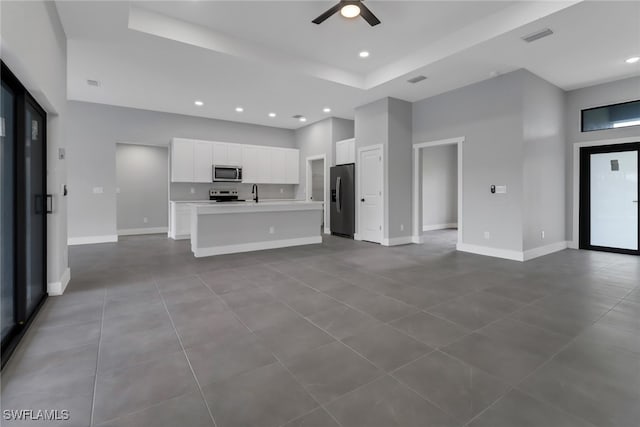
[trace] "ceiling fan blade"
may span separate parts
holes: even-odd
[[[381,22],[364,4],[360,3],[359,5],[360,9],[361,9],[360,14],[364,20],[365,19],[370,25],[371,26],[375,26],[381,23]]]
[[[337,12],[341,9],[342,5],[342,2],[340,2],[334,6],[326,11],[322,14],[313,20],[312,22],[316,24],[320,24]]]

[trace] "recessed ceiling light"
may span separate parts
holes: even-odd
[[[634,56],[636,57],[631,57],[625,60],[627,61],[624,62],[631,64],[635,63],[639,61],[640,61],[640,57]]]
[[[324,113],[329,113],[331,112],[331,108],[325,107],[323,110]]]
[[[349,4],[342,7],[340,12],[342,16],[346,17],[347,18],[354,18],[360,15],[361,10],[360,9],[357,5],[353,4]]]
[[[240,112],[239,113],[244,111],[243,107],[236,107],[235,110],[236,112]]]
[[[197,100],[193,103],[197,106],[202,106],[204,105],[203,101]]]
[[[272,118],[276,117],[276,113],[271,112],[271,113],[268,114],[268,116]]]
[[[304,117],[300,117],[299,120],[301,122],[305,122],[308,120]]]
[[[367,51],[362,51],[358,53],[361,58],[366,58],[370,56],[370,53]]]

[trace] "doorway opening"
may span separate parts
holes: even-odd
[[[156,146],[125,143],[116,143],[116,223],[119,236],[166,233],[168,229],[168,219],[169,191],[167,183],[169,179],[169,154],[167,146]]]
[[[322,155],[311,156],[306,158],[306,187],[305,192],[307,201],[319,202],[323,203],[323,215],[321,227],[321,231],[326,234],[330,234],[329,227],[329,220],[326,199],[327,201],[327,180],[326,157],[323,153]]]
[[[640,187],[638,183],[638,168],[640,161],[640,143],[621,144],[586,147],[580,148],[580,200],[579,223],[579,248],[586,249],[640,255],[640,209],[638,201],[640,197]]]
[[[427,240],[431,243],[440,243],[444,246],[456,246],[462,242],[462,152],[464,137],[413,144],[414,169],[413,180],[413,233],[412,242],[417,243],[423,243]]]

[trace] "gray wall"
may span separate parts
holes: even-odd
[[[81,102],[69,102],[69,119],[73,124],[68,133],[69,188],[69,237],[116,235],[116,143],[123,142],[150,145],[168,146],[172,137],[179,137],[273,146],[296,147],[294,132],[290,130],[226,121]],[[92,194],[92,187],[103,187],[104,194]]]
[[[567,131],[566,164],[566,228],[567,240],[572,241],[573,235],[573,143],[623,138],[636,137],[640,140],[640,127],[632,127],[580,133],[580,110],[587,108],[640,99],[640,76],[566,92],[566,115]]]
[[[463,243],[509,250],[522,251],[523,247],[522,231],[523,227],[522,205],[523,191],[523,83],[528,72],[520,70],[420,101],[413,104],[413,143],[419,143],[458,137],[465,137],[463,152],[463,234],[462,239]],[[508,186],[507,194],[491,194],[489,190],[492,184]],[[487,230],[492,237],[487,241],[482,234]]]
[[[457,223],[457,184],[457,145],[444,145],[422,149],[422,175],[423,217],[422,222],[423,226],[432,226]]]
[[[168,228],[168,212],[167,208],[168,196],[168,148],[127,144],[116,144],[116,186],[119,191],[116,196],[117,202],[117,232],[135,229],[160,228]],[[143,222],[146,217],[148,222]]]
[[[296,198],[301,199],[306,199],[306,162],[307,157],[324,154],[326,157],[327,169],[335,163],[333,153],[335,149],[332,150],[332,122],[331,117],[323,120],[295,130],[295,136],[296,144],[300,151],[299,186],[297,187]],[[325,189],[327,194],[325,198],[328,200],[328,196],[329,188]]]
[[[388,212],[388,220],[384,238],[410,237],[412,233],[412,211],[411,207],[412,181],[412,103],[394,98],[389,98],[388,103],[389,134],[386,160],[387,166],[387,198],[389,207]]]
[[[527,72],[525,76],[524,108],[523,115],[524,160],[523,205],[523,245],[526,250],[566,240],[565,219],[565,115],[565,92],[533,74]],[[546,235],[542,239],[542,230]]]
[[[47,112],[47,192],[53,195],[54,209],[52,214],[47,215],[47,282],[59,282],[68,266],[67,237],[67,201],[62,194],[62,186],[67,181],[67,161],[58,158],[58,149],[65,146],[65,128],[70,121],[67,110],[66,89],[66,38],[56,10],[55,3],[50,1],[3,1],[1,7],[1,41],[2,59]]]

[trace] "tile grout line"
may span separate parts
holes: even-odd
[[[93,390],[91,407],[90,416],[90,426],[94,426],[94,420],[96,399],[96,395],[98,378],[98,374],[100,359],[100,353],[102,337],[103,330],[104,324],[104,319],[106,307],[106,301],[107,289],[105,286],[103,293],[103,298],[102,311],[100,321],[100,329],[99,333],[97,350],[96,359],[96,366],[94,378]]]
[[[473,421],[478,418],[496,404],[511,391],[516,390],[539,402],[549,406],[573,418],[578,419],[588,424],[593,426],[592,423],[553,404],[539,399],[520,389],[519,386],[523,384],[529,378],[551,362],[555,357],[575,342],[587,329],[595,324],[606,315],[621,303],[624,299],[621,299],[609,309],[607,310],[590,324],[581,330],[576,336],[572,338],[563,346],[518,382],[512,385],[510,383],[508,390],[498,399],[466,423],[463,427],[468,426]]]
[[[213,423],[214,427],[218,427],[211,409],[206,399],[202,388],[193,368],[192,364],[187,355],[184,345],[175,325],[172,317],[169,311],[165,300],[159,287],[157,278],[154,278],[155,287],[161,298],[163,305],[168,316],[181,348],[188,365],[196,384],[204,403],[206,408]]]

